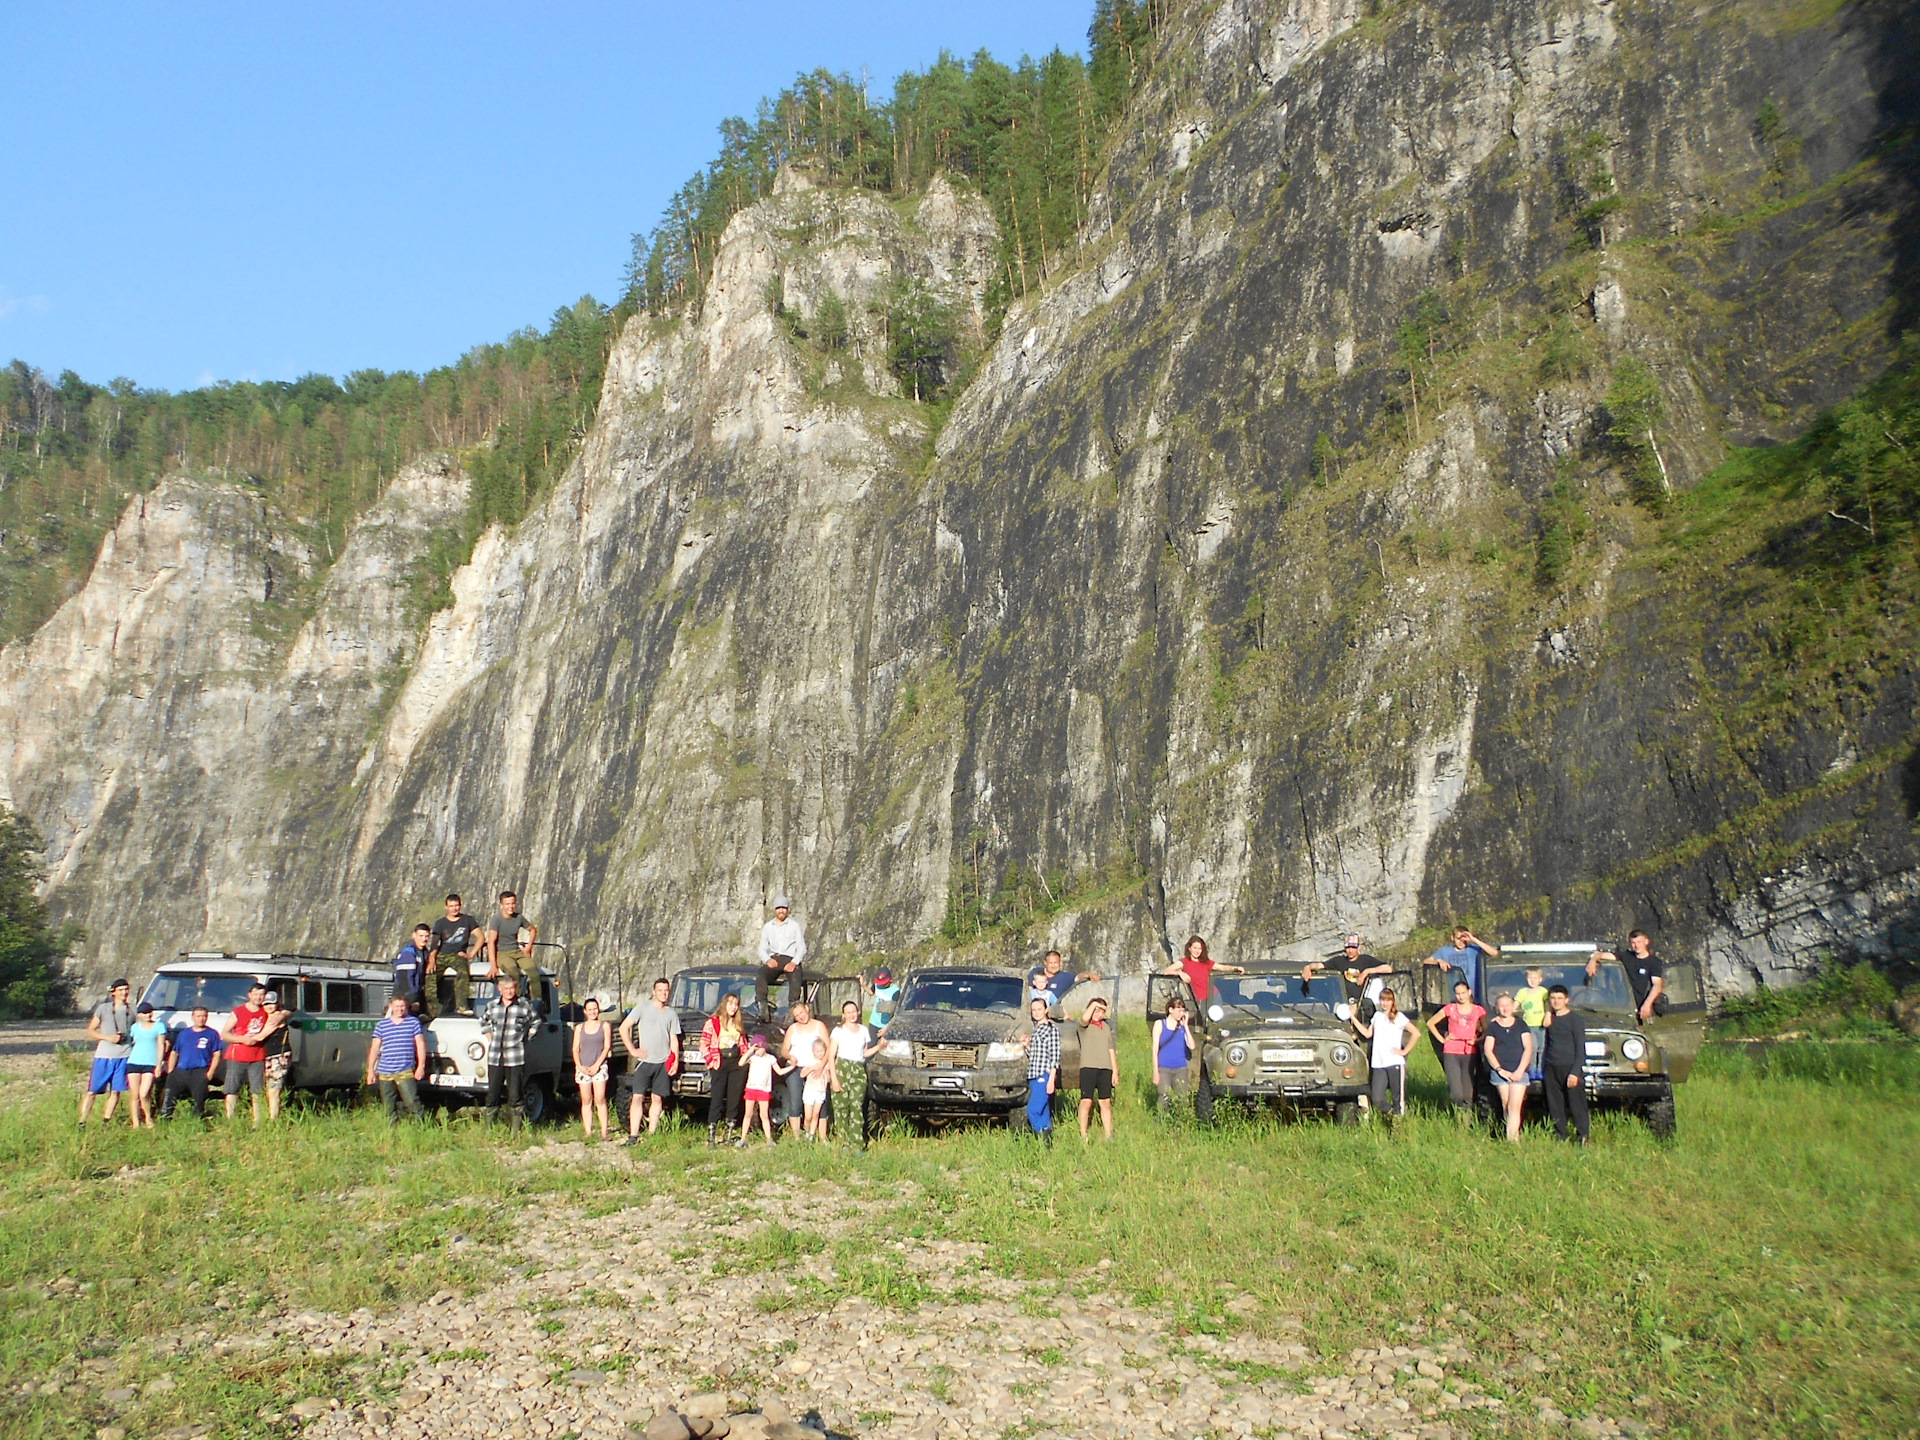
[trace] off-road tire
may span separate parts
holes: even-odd
[[[1212,1126],[1215,1118],[1215,1097],[1209,1074],[1203,1062],[1199,1067],[1194,1094],[1194,1109],[1196,1121],[1203,1126]]]
[[[1339,1101],[1334,1105],[1333,1118],[1338,1126],[1350,1128],[1357,1127],[1360,1123],[1360,1110],[1357,1101]]]
[[[1644,1107],[1643,1116],[1653,1137],[1659,1140],[1671,1140],[1677,1132],[1677,1119],[1674,1098],[1670,1094],[1664,1098],[1651,1102]]]
[[[1017,1105],[1006,1112],[1007,1127],[1010,1134],[1017,1136],[1029,1135],[1033,1132],[1025,1105]]]
[[[552,1101],[548,1089],[549,1081],[544,1077],[531,1077],[524,1085],[522,1099],[522,1109],[529,1126],[540,1125],[552,1112]]]

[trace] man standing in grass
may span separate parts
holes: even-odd
[[[127,1065],[133,1049],[130,1036],[135,1016],[131,1000],[131,988],[127,979],[116,979],[110,987],[109,997],[96,1005],[90,1014],[86,1034],[96,1045],[88,1083],[81,1100],[78,1123],[83,1129],[88,1122],[95,1097],[103,1092],[108,1096],[103,1113],[103,1123],[111,1122],[120,1097],[128,1088]]]
[[[497,909],[482,936],[488,963],[488,979],[496,979],[503,973],[519,978],[522,994],[532,998],[535,992],[535,969],[532,960],[538,927],[519,910],[519,900],[515,892],[508,890],[500,893]]]
[[[620,1039],[635,1063],[630,1073],[629,1145],[638,1144],[643,1104],[648,1108],[647,1133],[656,1134],[672,1084],[670,1062],[679,1044],[682,1028],[678,1011],[670,1004],[671,984],[665,977],[654,980],[649,998],[634,1006],[620,1026]]]
[[[1051,1019],[1046,999],[1036,995],[1030,1002],[1031,1030],[1022,1043],[1027,1052],[1029,1093],[1026,1112],[1030,1128],[1041,1136],[1049,1149],[1053,1143],[1051,1104],[1058,1078],[1061,1052],[1059,1029]]]
[[[390,1125],[397,1125],[399,1106],[404,1104],[410,1116],[418,1120],[425,1117],[418,1086],[426,1080],[427,1052],[423,1026],[409,1011],[407,998],[396,993],[389,1001],[387,1013],[375,1027],[373,1045],[369,1048],[366,1085],[376,1086]]]
[[[482,1037],[486,1047],[488,1070],[486,1113],[489,1124],[496,1118],[503,1093],[510,1109],[512,1130],[517,1134],[525,1117],[524,1104],[527,1062],[526,1044],[536,1022],[530,1005],[519,993],[518,980],[510,974],[499,978],[497,998],[489,1004],[481,1017]]]
[[[1568,1138],[1568,1120],[1571,1113],[1578,1145],[1588,1144],[1590,1120],[1583,1073],[1586,1054],[1587,1033],[1583,1018],[1572,1011],[1567,986],[1556,984],[1549,989],[1550,1016],[1547,1028],[1543,1088],[1557,1138],[1564,1140]]]
[[[226,1072],[225,1085],[225,1113],[229,1120],[234,1118],[242,1084],[247,1088],[251,1105],[253,1126],[258,1127],[261,1117],[261,1103],[265,1090],[265,1066],[266,1052],[263,1041],[271,1016],[265,1004],[266,986],[256,982],[249,987],[246,1003],[235,1007],[230,1026],[222,1034]]]
[[[163,1091],[161,1118],[170,1118],[178,1100],[183,1094],[191,1099],[196,1118],[203,1119],[210,1082],[217,1077],[223,1043],[218,1032],[210,1027],[208,1009],[200,1005],[191,1012],[191,1024],[181,1029],[172,1039],[168,1063],[169,1071]]]

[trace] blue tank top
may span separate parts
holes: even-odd
[[[1162,1069],[1172,1069],[1185,1068],[1189,1061],[1189,1048],[1184,1030],[1165,1020],[1158,1047],[1158,1066]]]

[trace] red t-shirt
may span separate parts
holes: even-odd
[[[245,1035],[256,1026],[263,1028],[270,1016],[266,1008],[241,1005],[235,1008],[232,1028],[236,1034]],[[265,1050],[262,1044],[236,1041],[227,1045],[225,1053],[229,1063],[250,1063],[265,1060]]]
[[[1470,1055],[1474,1053],[1476,1041],[1481,1032],[1483,1023],[1488,1013],[1485,1008],[1475,1003],[1463,1008],[1456,1004],[1449,1004],[1442,1010],[1447,1020],[1447,1038],[1443,1045],[1443,1054]]]
[[[1217,962],[1211,960],[1197,961],[1189,957],[1183,957],[1179,963],[1187,978],[1197,1001],[1205,1003],[1210,993],[1210,976]]]

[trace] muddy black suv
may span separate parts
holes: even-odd
[[[1020,1042],[1032,1027],[1025,1008],[1026,984],[1023,972],[1009,969],[953,966],[918,969],[904,978],[893,1018],[885,1030],[883,1047],[868,1064],[868,1133],[878,1133],[895,1115],[936,1127],[963,1118],[1004,1118],[1017,1127],[1025,1125],[1027,1056]],[[1062,1025],[1062,1090],[1078,1084],[1077,1028]]]

